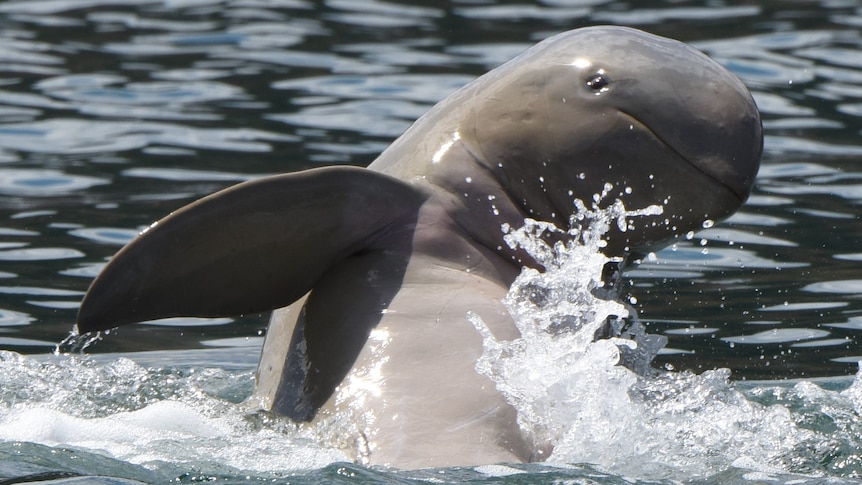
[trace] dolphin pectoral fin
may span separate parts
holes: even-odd
[[[178,210],[154,224],[116,254],[92,283],[79,309],[77,327],[82,332],[101,330],[129,323],[175,316],[227,316],[261,312],[288,305],[309,291],[320,276],[334,263],[367,247],[378,235],[395,226],[411,224],[426,197],[408,184],[380,173],[355,167],[328,167],[268,177],[242,183],[208,196]]]

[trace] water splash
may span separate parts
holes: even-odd
[[[473,314],[468,317],[484,338],[484,353],[475,366],[478,371],[490,377],[510,403],[517,409],[520,427],[537,443],[538,450],[560,442],[569,433],[572,423],[571,412],[585,396],[605,394],[609,382],[618,382],[623,390],[636,383],[636,374],[615,365],[621,361],[620,348],[637,349],[638,342],[619,338],[619,327],[608,331],[608,326],[630,315],[629,309],[613,297],[615,292],[601,291],[605,284],[602,279],[603,269],[610,263],[620,263],[621,259],[610,259],[598,251],[604,244],[602,238],[614,222],[621,231],[628,230],[630,217],[662,214],[661,206],[652,206],[644,210],[628,211],[619,200],[605,209],[598,209],[599,194],[590,210],[582,201],[575,201],[575,213],[570,219],[570,229],[564,231],[550,223],[527,219],[523,227],[515,229],[504,225],[506,243],[513,249],[522,248],[546,270],[524,268],[511,287],[504,301],[522,336],[514,341],[497,341],[481,319]],[[608,335],[612,338],[596,341],[597,335]],[[592,416],[593,421],[605,420],[600,416]],[[604,414],[614,409],[594,410]],[[585,409],[578,416],[586,418]]]
[[[345,460],[343,453],[322,446],[300,432],[286,419],[251,408],[245,402],[253,387],[253,371],[247,370],[238,372],[215,368],[146,368],[126,358],[100,359],[62,356],[40,361],[11,352],[0,351],[0,466],[5,456],[24,446],[33,449],[17,459],[10,475],[62,469],[78,473],[124,476],[151,482],[166,482],[196,471],[212,476],[253,474],[259,477],[272,478]],[[75,450],[71,461],[43,469],[50,462],[45,459],[67,449]]]
[[[82,355],[86,349],[102,340],[103,331],[91,332],[80,334],[76,325],[68,336],[58,343],[53,350],[52,354],[56,356],[65,355]],[[105,330],[103,335],[108,335],[112,332],[109,330]]]
[[[619,202],[603,210],[578,203],[571,230],[565,231],[548,223],[529,220],[519,229],[505,228],[507,244],[524,249],[545,268],[544,272],[524,268],[504,300],[522,335],[514,341],[497,341],[476,314],[469,317],[484,339],[484,352],[475,368],[492,379],[505,398],[518,410],[520,428],[537,443],[537,449],[554,449],[546,461],[553,463],[591,463],[620,474],[652,479],[686,476],[700,479],[740,468],[765,473],[823,473],[823,466],[859,469],[860,442],[848,433],[838,439],[810,426],[810,416],[797,415],[780,402],[761,403],[746,396],[730,380],[730,370],[716,369],[702,374],[663,372],[649,368],[649,363],[664,343],[663,337],[646,335],[634,312],[619,300],[618,294],[603,287],[602,269],[615,262],[599,253],[603,236],[613,223],[625,231],[630,217],[655,213],[656,208],[628,212]],[[858,416],[859,410],[847,401],[862,394],[858,377],[855,386],[834,398]],[[547,236],[564,236],[552,244]],[[820,387],[809,383],[796,388]],[[829,422],[836,419],[826,411]]]

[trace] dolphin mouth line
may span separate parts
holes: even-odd
[[[623,110],[618,111],[644,129],[663,145],[667,147],[683,160],[684,160],[693,168],[726,189],[731,193],[742,203],[747,199],[747,196],[740,194],[738,190],[719,178],[713,174],[705,170],[693,162],[691,158],[683,153],[674,146],[646,124],[633,115]]]

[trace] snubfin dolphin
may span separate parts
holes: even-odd
[[[607,204],[619,198],[629,209],[661,204],[663,215],[633,218],[629,230],[609,233],[605,253],[615,255],[664,242],[733,213],[749,196],[762,150],[761,122],[754,102],[743,83],[717,63],[686,44],[627,28],[592,26],[555,35],[453,93],[417,121],[367,168],[329,167],[248,181],[205,197],[160,220],[117,253],[92,284],[79,309],[78,329],[85,333],[134,322],[176,316],[225,316],[274,310],[261,357],[255,396],[265,407],[299,421],[330,421],[341,443],[363,462],[409,468],[538,460],[544,458],[544,444],[530,442],[518,429],[515,410],[474,366],[482,351],[482,338],[465,315],[477,313],[498,340],[516,338],[519,333],[501,301],[521,267],[537,263],[503,243],[501,225],[520,227],[527,216],[567,227],[575,199],[590,200],[610,186]]]

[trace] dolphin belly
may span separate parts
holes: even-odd
[[[489,378],[475,371],[475,365],[482,352],[482,338],[467,317],[469,311],[481,317],[499,340],[516,338],[519,334],[501,301],[508,289],[497,282],[444,265],[432,258],[414,257],[410,261],[397,293],[380,313],[379,322],[370,330],[346,376],[321,375],[320,368],[337,373],[329,364],[333,356],[306,351],[316,343],[308,341],[296,327],[313,323],[314,314],[305,314],[295,305],[275,311],[271,320],[261,361],[256,396],[275,411],[290,416],[298,408],[307,410],[308,394],[316,392],[320,381],[339,382],[322,405],[306,420],[328,441],[339,445],[360,462],[406,468],[528,461],[541,455],[544,447],[533,443],[519,431],[515,409],[508,404]],[[289,350],[303,354],[304,380],[298,384],[295,365],[287,364],[291,359],[282,356],[287,349],[280,344],[292,338]],[[277,368],[282,363],[291,369]]]

